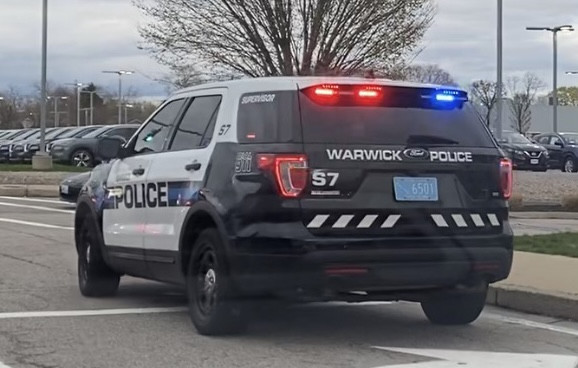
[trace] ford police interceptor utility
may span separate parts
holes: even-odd
[[[512,191],[512,166],[486,128],[471,111],[464,90],[382,80],[346,78],[282,77],[232,81],[192,87],[173,94],[124,146],[110,137],[100,142],[99,155],[112,161],[96,167],[80,195],[75,217],[75,229],[80,291],[90,297],[115,294],[122,274],[182,285],[186,289],[192,321],[201,334],[229,333],[242,327],[248,302],[276,296],[301,301],[332,301],[406,300],[419,302],[430,321],[440,324],[466,324],[475,320],[483,310],[488,284],[507,278],[512,264],[512,233],[508,218],[507,200]]]

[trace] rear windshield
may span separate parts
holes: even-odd
[[[299,93],[292,91],[275,91],[242,95],[239,103],[238,118],[238,137],[240,143],[289,143],[293,142],[380,145],[407,145],[411,144],[430,145],[445,145],[465,147],[495,147],[490,134],[478,117],[469,103],[463,104],[462,108],[448,109],[440,109],[420,105],[420,99],[415,100],[406,93],[400,98],[379,106],[353,103],[317,103],[306,93]]]
[[[411,102],[402,107],[348,104],[344,107],[337,103],[333,104],[317,103],[304,93],[300,93],[300,103],[304,141],[308,143],[328,143],[351,144],[384,145],[407,145],[411,144],[430,145],[446,145],[466,147],[494,147],[493,141],[488,131],[478,118],[475,112],[469,103],[454,109],[441,109],[433,107],[417,106]]]

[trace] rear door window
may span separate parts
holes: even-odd
[[[170,149],[172,151],[176,151],[190,149],[195,149],[207,146],[211,140],[221,101],[221,96],[200,96],[194,98],[182,119],[175,133]]]
[[[240,99],[237,119],[238,131],[238,140],[242,143],[284,143],[299,142],[301,138],[301,134],[299,120],[299,112],[297,91],[268,91],[270,92],[249,93],[242,95]]]

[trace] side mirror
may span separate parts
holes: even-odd
[[[123,146],[124,142],[117,137],[103,137],[98,141],[97,150],[97,155],[101,160],[106,161],[116,158],[122,158],[123,154]]]
[[[561,141],[557,141],[553,144],[560,147],[561,147],[565,146],[564,145]]]

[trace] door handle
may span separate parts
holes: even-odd
[[[145,173],[145,169],[143,168],[137,168],[132,171],[133,175],[137,176],[141,176]]]
[[[202,165],[198,162],[194,162],[190,164],[187,164],[185,167],[185,169],[188,171],[196,171],[200,169]]]

